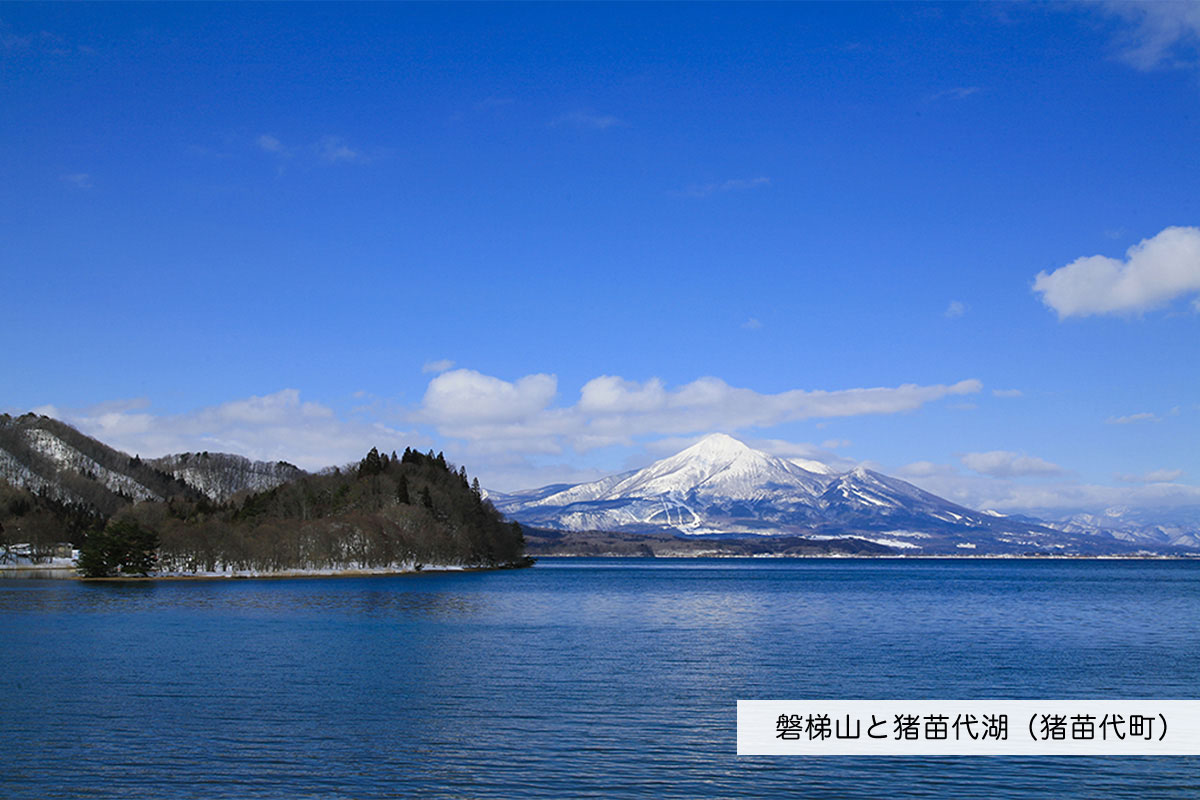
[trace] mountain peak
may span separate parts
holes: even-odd
[[[713,433],[705,436],[697,442],[676,455],[676,457],[735,457],[756,451],[737,439],[724,433]]]

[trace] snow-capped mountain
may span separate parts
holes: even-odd
[[[1195,549],[1200,547],[1200,507],[1192,505],[1168,510],[1156,510],[1152,513],[1145,510],[1118,507],[1106,509],[1102,514],[1080,512],[1047,523],[1050,527],[1067,532],[1094,535],[1110,535],[1114,538],[1149,547],[1174,547]]]
[[[645,468],[573,486],[556,486],[510,494],[490,494],[491,501],[505,514],[525,524],[568,531],[670,532],[687,535],[783,535],[827,538],[856,536],[908,553],[977,552],[1124,552],[1132,546],[1108,535],[1056,530],[1035,522],[972,510],[936,496],[906,482],[860,467],[841,474],[821,464],[777,457],[752,448],[728,435],[714,433],[675,455],[656,462]]]

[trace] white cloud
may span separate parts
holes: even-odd
[[[992,391],[992,396],[999,398],[1018,398],[1023,396],[1023,392],[1018,389],[998,389]]]
[[[1082,511],[1096,513],[1110,507],[1123,506],[1132,508],[1161,509],[1200,503],[1200,487],[1171,483],[1158,482],[1133,486],[1106,486],[1062,480],[1047,482],[1028,483],[1015,476],[998,477],[980,474],[964,474],[954,466],[925,461],[918,461],[895,470],[895,474],[937,495],[974,509],[992,509],[1007,513],[1024,513],[1051,518],[1062,514]]]
[[[285,149],[278,138],[269,134],[262,134],[255,140],[258,147],[266,152],[277,153],[283,153]]]
[[[1130,474],[1119,474],[1115,476],[1119,481],[1127,483],[1169,483],[1179,478],[1184,472],[1179,469],[1158,469],[1140,475]]]
[[[361,152],[350,147],[341,137],[331,136],[325,136],[316,143],[315,147],[318,157],[321,161],[329,164],[344,163],[364,163],[368,161],[367,157]]]
[[[1142,412],[1129,415],[1117,417],[1110,417],[1105,420],[1106,424],[1129,424],[1143,422],[1159,422],[1162,420],[1156,414],[1149,412]]]
[[[428,445],[428,439],[410,432],[402,432],[379,423],[341,419],[327,406],[301,400],[298,390],[287,389],[269,395],[249,397],[180,414],[156,415],[147,410],[149,404],[143,400],[106,404],[76,411],[46,407],[42,412],[74,425],[83,432],[125,452],[151,457],[187,451],[231,452],[259,460],[285,460],[310,470],[357,461],[374,445],[386,450]]]
[[[589,111],[575,111],[560,116],[551,121],[551,125],[556,126],[567,125],[582,128],[601,130],[617,127],[626,126],[626,122],[613,115],[596,113]]]
[[[427,362],[422,366],[422,373],[440,373],[452,369],[455,365],[454,361],[447,359],[442,359]]]
[[[262,151],[283,160],[297,158],[312,163],[328,165],[347,164],[366,164],[373,160],[372,156],[357,148],[351,147],[343,137],[327,135],[306,146],[288,146],[276,135],[263,133],[255,139],[256,146]]]
[[[1196,47],[1200,40],[1200,4],[1192,0],[1158,0],[1152,2],[1121,0],[1110,0],[1101,6],[1111,14],[1118,16],[1133,25],[1120,36],[1121,58],[1136,68],[1145,71],[1162,66],[1177,67],[1194,67],[1197,63]]]
[[[1041,293],[1043,302],[1058,313],[1059,318],[1097,314],[1127,314],[1146,311],[1162,306],[1179,297],[1200,291],[1200,227],[1170,227],[1128,249],[1125,261],[1098,255],[1081,258],[1050,273],[1038,272],[1033,285],[1034,291]]]
[[[580,452],[616,444],[631,444],[633,437],[650,435],[665,436],[764,428],[791,421],[911,411],[943,397],[979,393],[983,384],[973,379],[947,385],[862,388],[832,391],[799,389],[770,395],[732,386],[715,377],[705,377],[671,390],[657,377],[641,382],[608,375],[591,379],[582,388],[575,406],[551,407],[558,386],[554,375],[532,375],[510,382],[463,368],[441,374],[431,381],[419,410],[410,419],[435,426],[441,435],[464,440],[475,450],[493,452],[506,449],[529,453],[558,453],[568,448]]]
[[[641,384],[614,376],[602,376],[591,380],[582,387],[578,406],[579,410],[586,414],[624,413],[631,412],[651,412],[662,408],[668,401],[668,394],[662,381],[656,377]]]
[[[88,173],[72,173],[59,176],[62,181],[78,188],[87,190],[93,188],[93,183],[91,177]]]
[[[1040,476],[1061,474],[1064,470],[1057,465],[1039,458],[1009,451],[997,450],[964,454],[960,459],[965,466],[976,472],[996,477]]]
[[[955,468],[925,460],[921,460],[904,466],[897,470],[895,474],[911,479],[926,478],[958,474]]]
[[[951,300],[943,314],[946,318],[957,318],[962,316],[967,312],[967,307],[963,302],[956,300]]]
[[[945,99],[959,100],[964,99],[981,91],[981,87],[975,86],[967,86],[963,87],[954,87],[940,91],[929,97],[930,101],[935,101]]]
[[[424,395],[422,419],[438,426],[452,429],[464,426],[517,423],[545,410],[557,393],[557,380],[555,376],[540,374],[526,376],[512,383],[468,369],[458,369],[443,373],[432,379]]]
[[[760,320],[754,317],[750,317],[743,323],[741,327],[748,330],[758,330],[762,328],[762,324]]]

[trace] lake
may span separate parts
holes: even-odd
[[[786,698],[1200,698],[1200,561],[744,559],[543,559],[531,570],[361,578],[105,583],[0,579],[1,795],[7,798],[659,798],[824,797],[1083,798],[1194,798],[1200,796],[1200,757],[1029,757],[869,758],[736,757],[735,700]]]

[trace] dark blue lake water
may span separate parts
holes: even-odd
[[[496,798],[950,797],[957,798],[1200,798],[1200,758],[788,758],[735,756],[735,705],[738,698],[1200,698],[1200,563],[1152,561],[622,560],[546,559],[530,570],[372,578],[97,584],[42,580],[0,580],[0,796],[8,798]]]

